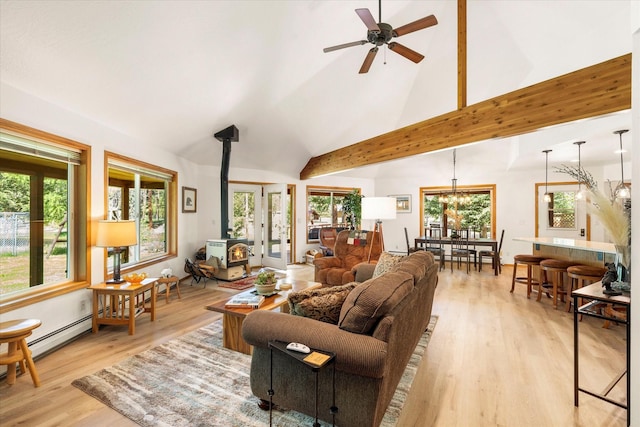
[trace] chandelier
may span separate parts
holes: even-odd
[[[453,177],[451,180],[451,191],[448,193],[441,193],[438,199],[441,204],[463,204],[468,203],[472,200],[469,195],[458,191],[457,186],[457,181],[455,173],[456,157],[456,148],[453,151]]]
[[[628,128],[623,130],[619,130],[612,132],[619,135],[620,153],[621,177],[621,181],[617,188],[616,188],[614,192],[617,198],[623,199],[627,199],[631,197],[630,188],[625,184],[624,179],[623,156],[622,135],[628,131]]]

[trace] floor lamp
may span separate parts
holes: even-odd
[[[375,224],[374,235],[370,247],[367,262],[370,261],[372,249],[375,243],[376,236],[379,235],[381,250],[384,251],[384,241],[382,227],[382,220],[396,218],[396,199],[392,197],[362,197],[362,219],[375,220]]]
[[[96,247],[113,248],[114,262],[113,279],[105,282],[109,284],[117,284],[125,282],[120,276],[121,254],[127,247],[137,245],[137,240],[136,223],[132,220],[119,221],[99,220],[97,226]]]

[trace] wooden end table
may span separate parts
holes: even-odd
[[[306,289],[313,289],[321,287],[321,283],[303,280],[285,279],[278,280],[277,285],[277,289],[283,284],[292,284],[291,290],[280,290],[278,294],[266,298],[265,302],[258,309],[244,308],[229,308],[225,307],[227,299],[208,305],[204,308],[223,314],[223,347],[246,354],[251,354],[251,346],[244,341],[241,334],[243,321],[248,314],[254,310],[274,310],[279,309],[284,312],[288,312],[288,296],[291,291],[300,291]]]
[[[155,321],[156,289],[156,278],[148,278],[137,284],[126,283],[116,284],[101,283],[89,286],[88,289],[93,290],[93,307],[92,332],[97,334],[100,324],[111,325],[128,325],[129,336],[135,334],[135,319],[137,315],[144,313],[150,313],[151,321]],[[147,290],[151,290],[150,308],[146,305],[144,294]],[[129,303],[128,310],[126,307],[127,297]],[[103,311],[99,311],[101,304]]]
[[[176,276],[169,277],[161,277],[156,280],[156,285],[159,287],[160,284],[165,284],[165,293],[166,303],[170,303],[170,293],[171,285],[175,282],[175,286],[178,296],[178,298],[181,299],[181,295],[180,291],[179,284],[180,279]],[[158,295],[158,291],[156,289],[156,296]]]

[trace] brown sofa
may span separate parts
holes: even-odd
[[[244,321],[242,332],[244,338],[253,348],[250,376],[251,388],[255,396],[268,402],[269,398],[271,361],[268,343],[272,340],[303,343],[312,348],[336,353],[335,396],[337,408],[336,425],[354,427],[379,425],[413,351],[429,322],[436,285],[438,268],[431,253],[420,251],[405,257],[386,272],[363,283],[320,289],[315,295],[351,287],[340,307],[340,317],[337,324],[291,314],[262,310],[257,310],[249,314]],[[281,352],[273,351],[273,404],[315,416],[315,376],[308,367]],[[319,418],[332,423],[332,417],[328,409],[332,404],[332,371],[330,367],[319,372]],[[292,313],[299,311],[300,307],[292,307]],[[335,294],[324,294],[317,298],[331,296]]]
[[[314,260],[315,272],[314,277],[314,281],[321,283],[325,286],[334,286],[346,284],[354,281],[356,272],[355,268],[359,263],[367,262],[375,264],[381,253],[381,243],[379,237],[376,232],[367,232],[366,245],[353,244],[349,243],[350,230],[344,230],[338,233],[335,243],[334,252],[334,256],[318,258]],[[370,247],[371,249],[371,256],[368,261]]]

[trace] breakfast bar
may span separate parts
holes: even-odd
[[[512,239],[516,241],[531,242],[533,247],[532,255],[562,260],[575,261],[585,265],[604,267],[605,262],[614,262],[616,251],[614,244],[610,243],[581,240],[553,237],[538,237],[530,238],[523,237]]]

